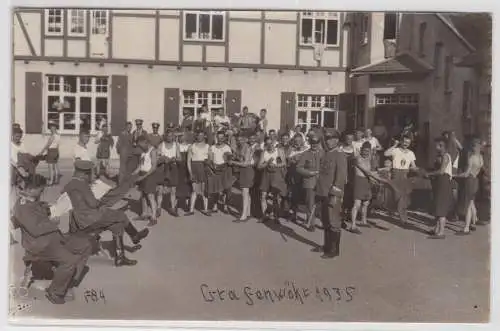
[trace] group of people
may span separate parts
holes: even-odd
[[[74,150],[75,171],[72,179],[64,188],[72,203],[72,230],[66,245],[58,239],[53,242],[48,238],[58,231],[45,204],[38,200],[45,183],[34,171],[39,160],[44,159],[49,165],[49,185],[59,183],[59,171],[57,166],[59,137],[55,126],[43,150],[26,163],[35,165],[28,169],[18,158],[26,153],[21,143],[22,129],[13,127],[11,160],[20,198],[14,210],[14,220],[22,228],[24,248],[45,258],[60,261],[53,283],[46,294],[53,303],[64,302],[64,293],[82,272],[87,257],[77,259],[72,243],[84,233],[92,244],[102,231],[109,230],[113,233],[116,253],[115,266],[132,265],[137,262],[124,257],[123,234],[127,232],[136,248],[140,248],[139,242],[147,236],[148,229],[137,231],[123,211],[111,209],[111,205],[121,198],[135,185],[141,193],[142,211],[140,218],[149,220],[148,226],[155,226],[163,211],[163,199],[168,197],[167,212],[174,217],[179,217],[179,208],[184,207],[184,217],[193,215],[199,197],[202,204],[201,213],[208,217],[218,213],[239,214],[234,223],[246,222],[253,217],[260,222],[279,222],[283,218],[297,223],[299,207],[305,205],[306,215],[302,221],[306,229],[314,231],[318,210],[324,233],[323,258],[334,258],[340,254],[341,227],[360,235],[359,227],[370,227],[367,218],[370,208],[385,209],[400,218],[402,227],[408,224],[407,210],[411,199],[411,175],[432,179],[435,225],[430,238],[443,239],[447,219],[458,209],[457,200],[462,205],[465,224],[462,234],[469,234],[478,222],[475,198],[478,188],[478,178],[484,163],[481,152],[481,140],[474,138],[463,147],[453,134],[447,132],[435,140],[436,163],[433,169],[418,168],[412,145],[412,136],[404,132],[390,140],[380,142],[370,129],[341,133],[334,129],[316,127],[304,133],[301,126],[280,132],[267,128],[266,109],[261,110],[259,117],[249,113],[246,106],[238,117],[230,119],[222,113],[210,114],[204,106],[196,119],[187,111],[179,127],[170,123],[160,134],[160,123],[153,123],[151,134],[145,130],[141,118],[135,121],[136,129],[129,121],[115,143],[107,125],[103,125],[95,141],[98,147],[94,158],[89,151],[90,133],[84,130],[80,131],[78,143]],[[93,175],[117,179],[117,186],[98,201],[89,188]],[[114,146],[120,158],[119,173],[114,177],[108,164]],[[234,186],[241,190],[241,207],[235,209]],[[34,249],[28,242],[51,242]],[[33,227],[47,229],[41,232],[32,231]],[[82,252],[81,239],[76,246]]]

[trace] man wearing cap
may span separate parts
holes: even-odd
[[[141,119],[137,119],[135,120],[136,128],[133,132],[133,142],[134,148],[137,144],[137,141],[140,136],[145,136],[147,139],[148,134],[146,130],[144,130],[143,125],[143,120]]]
[[[333,258],[339,255],[340,251],[341,221],[341,217],[340,213],[342,204],[343,190],[347,177],[347,160],[344,154],[336,149],[339,142],[340,135],[336,130],[332,130],[325,133],[324,137],[325,143],[325,151],[320,163],[316,188],[316,192],[321,204],[321,219],[324,230],[324,242],[322,258]]]
[[[120,158],[119,183],[122,183],[124,179],[129,173],[127,168],[127,164],[133,145],[132,126],[132,122],[127,122],[126,127],[121,133],[118,139],[116,147],[117,152]]]
[[[14,222],[21,230],[23,247],[26,251],[25,260],[30,261],[43,261],[57,263],[52,282],[46,290],[46,296],[52,304],[64,304],[68,289],[78,286],[88,270],[86,263],[91,253],[92,245],[88,236],[63,236],[58,227],[59,222],[50,218],[50,214],[45,203],[40,201],[40,197],[44,189],[45,178],[40,175],[34,175],[29,180],[14,208]]]
[[[152,128],[153,132],[152,133],[148,135],[149,142],[154,148],[158,148],[158,146],[162,143],[163,139],[163,136],[159,134],[159,130],[160,124],[156,122],[155,122],[153,123],[152,124]]]
[[[77,227],[81,232],[88,233],[98,233],[107,230],[112,232],[116,250],[115,261],[115,266],[124,266],[135,265],[138,261],[126,259],[123,241],[123,233],[126,232],[130,237],[134,245],[138,245],[140,241],[148,235],[149,230],[146,229],[138,232],[123,211],[119,210],[114,210],[104,206],[102,202],[98,201],[91,190],[90,181],[92,175],[93,163],[88,161],[78,160],[75,163],[75,171],[73,177],[64,188],[62,193],[66,192],[70,198],[73,209],[73,216]]]

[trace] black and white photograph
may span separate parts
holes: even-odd
[[[334,9],[290,9],[67,7],[11,6],[11,61],[10,86],[10,215],[5,230],[10,236],[8,276],[9,322],[56,320],[330,322],[489,323],[491,308],[491,203],[492,13],[482,12],[343,11]]]

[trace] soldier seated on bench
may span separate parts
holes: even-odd
[[[85,237],[63,236],[58,227],[58,222],[51,220],[48,205],[40,200],[46,182],[45,178],[39,175],[34,175],[25,181],[25,186],[20,194],[21,195],[14,208],[14,219],[21,230],[22,238],[22,244],[30,261],[43,261],[57,264],[51,284],[46,290],[46,297],[54,304],[64,304],[66,294],[69,288],[78,286],[84,276],[89,270],[86,264],[91,252],[91,242]]]
[[[97,200],[92,192],[90,184],[92,177],[93,162],[82,160],[76,160],[74,165],[75,169],[73,177],[68,184],[67,183],[62,192],[66,192],[70,198],[73,209],[73,216],[77,227],[84,233],[99,233],[109,229],[113,233],[114,246],[115,266],[126,266],[135,265],[137,261],[126,258],[123,240],[123,233],[126,232],[131,239],[135,246],[149,234],[148,228],[138,232],[125,213],[120,210],[114,210],[105,206],[103,202]]]

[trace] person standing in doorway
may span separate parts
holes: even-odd
[[[340,135],[336,130],[329,130],[324,134],[325,146],[325,152],[320,164],[318,178],[316,186],[316,194],[320,202],[321,208],[321,220],[324,231],[324,241],[322,258],[333,258],[340,255],[340,250],[341,226],[342,221],[341,214],[342,198],[347,176],[347,160],[344,154],[336,149],[339,143]],[[315,251],[321,250],[316,247]]]
[[[49,172],[49,180],[47,184],[50,186],[59,184],[60,174],[58,163],[59,157],[59,153],[60,135],[57,130],[57,126],[52,123],[49,126],[51,134],[46,144],[40,153],[41,155],[47,152],[46,163],[47,161]]]

